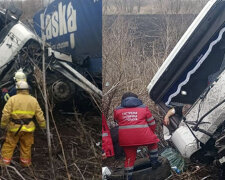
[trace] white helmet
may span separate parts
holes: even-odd
[[[16,89],[19,90],[28,90],[29,88],[29,86],[27,82],[25,81],[20,81],[16,83]]]
[[[15,73],[14,80],[17,82],[22,81],[26,81],[26,77],[25,73],[24,73],[22,68],[21,68]]]

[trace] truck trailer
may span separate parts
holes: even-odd
[[[180,106],[185,106],[187,103],[192,105],[186,114],[180,119],[176,117],[171,118],[169,128],[172,142],[179,152],[186,158],[203,162],[208,162],[217,159],[221,159],[224,155],[225,146],[224,142],[225,128],[225,87],[224,89],[225,81],[225,10],[225,1],[221,0],[210,0],[195,19],[173,49],[153,78],[147,88],[150,97],[161,109],[165,114],[171,107]]]
[[[38,67],[42,68],[43,53],[45,58],[46,68],[46,77],[49,93],[56,103],[61,103],[76,98],[82,101],[82,98],[94,97],[100,100],[102,95],[101,86],[101,63],[102,59],[101,48],[101,1],[95,1],[89,0],[84,2],[79,0],[73,1],[55,0],[45,8],[34,15],[33,22],[35,31],[30,28],[19,20],[21,15],[21,11],[15,8],[3,9],[0,10],[0,60],[0,86],[2,90],[4,88],[11,89],[15,84],[13,77],[16,71],[22,68],[28,78],[29,84],[36,89],[38,80],[33,77]]]

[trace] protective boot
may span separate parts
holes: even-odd
[[[159,161],[158,160],[158,149],[156,148],[157,149],[150,150],[149,153],[151,166],[153,170],[157,169],[160,165],[161,166],[162,163]]]
[[[154,170],[161,166],[162,163],[160,161],[156,160],[154,161],[152,161],[151,164],[152,169]]]
[[[125,170],[124,175],[125,173],[125,180],[132,180],[132,177],[133,169],[131,170]]]
[[[125,174],[125,180],[132,180],[132,175]]]
[[[31,165],[31,163],[26,163],[20,162],[20,165],[23,167],[30,167]]]

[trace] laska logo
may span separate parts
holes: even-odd
[[[42,29],[41,34],[43,40],[50,40],[57,37],[62,36],[69,33],[70,39],[70,46],[72,49],[75,48],[75,36],[74,32],[77,31],[77,24],[76,15],[76,11],[73,7],[72,3],[71,2],[67,5],[63,5],[61,1],[58,5],[58,10],[55,11],[45,15],[44,13],[40,14],[40,18],[41,28]]]

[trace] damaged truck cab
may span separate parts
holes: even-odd
[[[56,0],[50,4],[44,9],[36,13],[34,17],[34,32],[27,26],[18,20],[22,13],[17,9],[0,10],[0,88],[12,88],[15,84],[13,77],[15,73],[18,69],[22,68],[25,73],[28,77],[29,84],[32,86],[37,86],[38,76],[41,76],[36,74],[36,79],[34,76],[37,66],[41,68],[42,60],[44,54],[46,66],[46,81],[49,92],[55,103],[62,103],[77,97],[75,101],[84,102],[91,102],[82,100],[92,97],[95,97],[100,101],[102,93],[101,90],[101,62],[102,58],[101,49],[101,11],[97,11],[101,6],[101,1],[86,1],[86,4],[79,1],[74,1]],[[82,21],[85,18],[87,22]],[[94,28],[90,28],[93,24]]]
[[[30,30],[24,24],[19,21],[19,17],[15,16],[17,15],[12,14],[10,10],[6,10],[2,9],[0,11],[0,54],[1,52],[0,61],[0,83],[1,81],[0,87],[3,88],[9,88],[13,86],[14,86],[13,76],[18,69],[23,66],[26,60],[25,59],[21,60],[19,60],[21,55],[23,51],[27,51],[26,50],[30,44],[38,44],[40,49],[40,44],[41,42],[39,38]]]
[[[181,120],[173,116],[170,121],[170,127],[171,139],[174,145],[184,157],[195,160],[210,161],[224,156],[225,142],[221,147],[221,143],[224,139],[225,131],[225,80],[225,7],[225,1],[221,0],[210,0],[196,18],[184,34],[155,75],[148,86],[148,90],[150,97],[159,106],[165,114],[171,107],[178,106],[183,106],[190,103],[192,106]]]
[[[0,43],[1,41],[0,47],[0,51],[5,53],[1,53],[0,60],[0,67],[4,66],[6,64],[16,56],[16,55],[25,44],[30,41],[38,41],[37,37],[27,28],[20,22],[18,21],[16,17],[8,15],[5,10],[0,10]]]

